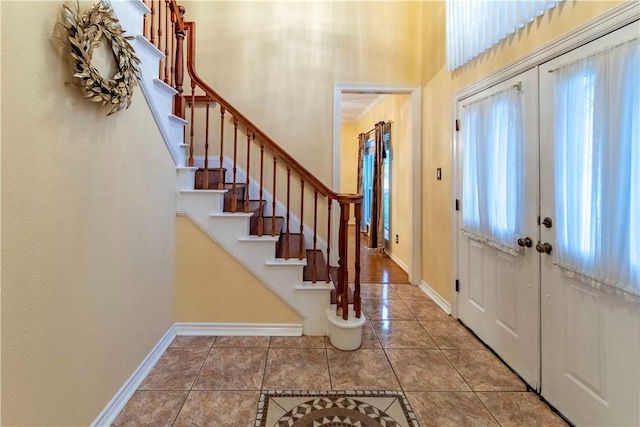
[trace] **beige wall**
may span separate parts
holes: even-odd
[[[131,108],[106,118],[107,110],[82,99],[79,90],[63,84],[70,78],[68,64],[52,38],[62,3],[45,1],[41,2],[2,2],[2,135],[2,425],[45,426],[82,426],[91,424],[171,325],[175,240],[175,167],[139,88],[135,92]]]
[[[254,323],[301,323],[302,319],[298,315],[193,223],[187,217],[177,217],[177,261],[175,286],[174,317],[175,322],[231,322]]]
[[[356,143],[358,133],[369,131],[379,121],[391,122],[391,148],[392,152],[391,189],[391,221],[390,228],[391,242],[389,246],[389,251],[408,268],[411,269],[411,247],[410,243],[411,225],[411,181],[412,177],[411,114],[411,95],[386,95],[354,123]],[[341,169],[345,169],[346,163],[356,172],[351,179],[357,180],[357,149],[353,155],[351,148],[347,151],[342,147]],[[395,243],[395,234],[399,235],[399,244]],[[343,146],[345,141],[343,136]],[[345,179],[341,175],[341,180]]]
[[[357,193],[357,181],[358,141],[358,134],[369,129],[362,129],[358,126],[358,122],[342,122],[341,126],[340,181],[340,192],[353,194]]]
[[[333,140],[333,88],[335,83],[419,84],[420,3],[408,1],[370,2],[296,1],[236,2],[186,1],[186,19],[197,21],[198,69],[199,75],[288,151],[307,168],[326,183],[332,183]]]
[[[452,301],[451,286],[452,240],[451,209],[453,203],[451,191],[452,97],[455,92],[542,46],[575,28],[588,22],[619,5],[622,2],[577,0],[564,2],[469,64],[451,74],[445,68],[445,2],[422,2],[422,49],[423,61],[421,71],[423,90],[423,210],[422,249],[422,278],[448,301]],[[443,181],[435,181],[435,170],[438,166],[443,168]]]

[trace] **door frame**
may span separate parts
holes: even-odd
[[[456,130],[456,120],[459,120],[457,109],[458,103],[462,100],[522,73],[609,33],[640,19],[640,5],[635,2],[627,2],[609,11],[597,18],[544,45],[512,63],[503,67],[470,85],[453,93],[451,106],[452,160],[451,168],[452,172],[451,189],[452,200],[461,199],[461,194],[458,193],[459,173],[458,163],[460,152],[459,134]],[[453,297],[451,314],[454,318],[458,319],[458,294],[455,290],[455,279],[459,277],[458,241],[459,229],[458,224],[459,218],[458,211],[452,208],[451,223],[454,228],[452,235],[452,280],[451,288]]]
[[[410,239],[411,257],[408,274],[409,282],[415,285],[419,285],[421,280],[421,207],[422,194],[421,175],[422,168],[421,145],[421,127],[422,119],[421,114],[422,106],[420,86],[402,85],[353,84],[334,84],[333,126],[333,189],[338,192],[340,188],[341,140],[341,125],[342,93],[349,93],[377,94],[386,95],[410,95],[411,139],[412,165],[411,193],[413,202],[410,214],[411,220],[411,229],[415,231],[405,238]],[[334,227],[332,241],[337,242],[337,227]],[[332,251],[333,256],[337,251]]]

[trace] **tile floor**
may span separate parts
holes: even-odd
[[[195,426],[248,427],[254,425],[261,390],[403,390],[422,426],[566,426],[564,422],[532,392],[526,392],[525,384],[458,322],[449,317],[417,287],[405,284],[364,284],[362,290],[363,306],[368,320],[363,329],[363,342],[361,348],[350,353],[336,350],[324,337],[176,337],[115,421],[113,426]]]

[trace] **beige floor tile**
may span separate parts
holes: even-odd
[[[326,349],[285,349],[271,348],[269,350],[264,381],[262,389],[281,390],[285,389],[302,390],[330,390],[329,372],[326,354]]]
[[[205,348],[209,349],[212,345],[216,338],[217,337],[211,336],[176,336],[172,342],[169,347],[172,348]]]
[[[406,394],[412,409],[416,415],[421,427],[445,427],[498,426],[495,420],[486,408],[473,392],[407,392]]]
[[[403,298],[403,302],[409,308],[416,319],[421,320],[435,320],[446,321],[451,319],[449,315],[442,310],[437,304],[427,297],[419,299],[407,298]]]
[[[212,347],[269,347],[270,337],[266,336],[225,336],[223,337],[217,337]]]
[[[188,395],[188,391],[136,391],[113,423],[111,427],[135,427],[147,425],[148,426],[172,426],[177,416],[179,411]]]
[[[453,364],[474,391],[526,391],[526,386],[513,372],[488,350],[443,350],[444,354]]]
[[[209,348],[168,348],[139,387],[140,390],[189,390],[193,384],[197,374],[202,366],[209,351]]]
[[[567,424],[533,393],[527,392],[478,392],[476,394],[503,427],[518,427],[522,426],[535,427],[554,427],[567,426]]]
[[[272,348],[325,348],[325,341],[323,336],[300,336],[298,337],[271,337],[269,346]]]
[[[383,350],[369,349],[362,349],[347,352],[331,348],[327,349],[332,387],[333,390],[399,390],[399,386],[390,364]]]
[[[410,284],[392,284],[391,286],[396,295],[403,299],[422,299],[426,300],[431,301],[430,297],[422,290],[419,286]]]
[[[437,349],[436,345],[426,331],[418,321],[401,321],[392,320],[388,321],[376,321],[373,326],[378,337],[381,343],[384,348],[414,348]]]
[[[391,285],[387,284],[365,283],[361,283],[361,299],[399,299],[399,297],[394,291]],[[353,290],[353,283],[349,285]]]
[[[236,427],[254,427],[258,400],[260,395],[260,391],[237,391],[233,392],[217,391],[191,391],[173,427],[213,426]]]
[[[385,351],[398,378],[404,391],[469,391],[470,389],[463,379],[440,350],[416,350],[394,349]]]
[[[193,390],[260,390],[262,383],[268,350],[267,348],[212,348],[195,382]]]
[[[360,348],[363,349],[377,349],[382,348],[381,344],[377,335],[370,321],[368,321],[363,325],[362,342]]]
[[[416,320],[410,309],[406,306],[402,300],[396,299],[362,299],[362,307],[364,308],[367,318],[372,321],[375,320]]]
[[[420,322],[432,338],[440,349],[486,349],[483,343],[475,337],[461,324],[452,318],[447,320],[439,321],[420,321]]]

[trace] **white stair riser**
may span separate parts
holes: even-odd
[[[177,191],[193,189],[195,180],[195,168],[177,168],[177,182],[176,189]]]
[[[177,196],[177,212],[181,213],[186,212],[198,218],[201,217],[205,218],[210,216],[213,213],[219,213],[223,211],[224,195],[224,191],[210,190],[209,191],[179,192]]]

